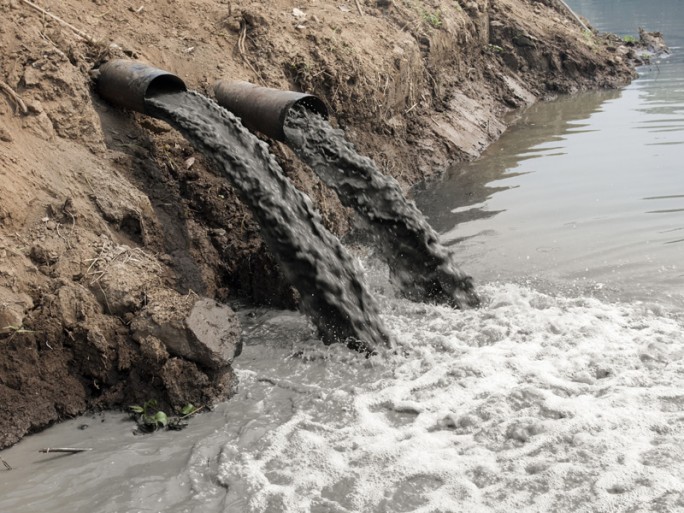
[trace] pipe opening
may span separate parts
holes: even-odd
[[[285,141],[284,125],[292,107],[299,106],[326,119],[328,118],[328,110],[325,104],[321,99],[309,94],[291,91],[286,91],[260,86],[243,81],[237,81],[219,80],[214,87],[214,92],[217,102],[241,119],[243,124],[248,128],[280,141]]]
[[[291,106],[294,107],[301,106],[312,112],[321,116],[328,120],[328,116],[329,118],[328,110],[324,102],[317,97],[313,96],[306,96],[297,101]]]
[[[166,93],[178,93],[187,91],[185,84],[180,78],[167,71],[159,69],[141,62],[132,60],[114,59],[102,65],[99,69],[97,75],[97,90],[104,99],[115,105],[144,113],[146,112],[145,101]]]
[[[145,99],[152,98],[160,95],[187,91],[187,88],[184,82],[178,77],[171,74],[165,74],[157,77],[151,81],[144,94]]]

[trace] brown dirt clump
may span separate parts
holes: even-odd
[[[505,129],[503,115],[539,99],[589,88],[621,86],[633,76],[624,48],[582,28],[551,0],[361,0],[363,16],[351,2],[235,1],[212,0],[124,2],[40,0],[41,7],[80,30],[81,34],[19,0],[0,0],[0,229],[0,448],[16,442],[21,436],[92,407],[114,407],[155,398],[167,407],[206,403],[230,396],[236,382],[229,363],[239,351],[239,325],[230,310],[213,302],[237,297],[264,304],[294,306],[297,298],[262,245],[258,229],[228,183],[214,176],[201,156],[164,123],[110,107],[94,94],[89,72],[111,57],[139,58],[180,75],[190,87],[208,93],[216,78],[240,78],[274,87],[308,90],[328,102],[337,124],[389,174],[406,186],[443,169],[450,160],[474,158]],[[271,145],[289,177],[316,201],[327,226],[340,235],[350,230],[350,215],[321,183],[280,144]],[[192,314],[223,319],[212,332],[202,332]]]

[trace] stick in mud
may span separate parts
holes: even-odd
[[[286,142],[302,160],[308,164],[327,186],[335,190],[342,204],[355,210],[368,224],[375,236],[404,295],[410,299],[443,302],[459,308],[478,306],[479,300],[473,286],[472,278],[464,273],[456,264],[453,252],[440,244],[438,234],[432,229],[414,203],[406,200],[397,181],[381,173],[370,158],[360,156],[341,130],[334,129],[323,117],[300,106],[296,106],[289,111],[284,128]]]
[[[12,466],[2,458],[0,456],[0,461],[8,471],[13,470]]]
[[[67,22],[61,18],[47,11],[39,6],[28,0],[20,0],[21,2],[42,14],[56,21],[60,24],[70,29],[74,34],[90,43],[95,43],[94,39],[90,36],[84,32],[80,30],[73,25]]]
[[[38,451],[41,453],[77,453],[91,451],[93,448],[45,448]]]

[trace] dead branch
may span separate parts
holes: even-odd
[[[21,2],[46,16],[47,16],[73,31],[76,35],[90,43],[95,43],[94,39],[86,33],[77,28],[64,20],[55,15],[50,13],[44,9],[39,6],[28,0],[21,0]]]
[[[557,0],[561,8],[569,15],[581,26],[584,31],[589,31],[589,29],[585,23],[581,19],[564,0]]]
[[[28,113],[28,109],[27,109],[26,105],[16,92],[8,85],[4,82],[0,80],[0,89],[5,92],[9,96],[10,96],[19,107],[24,115]]]
[[[364,14],[360,3],[359,0],[355,0],[355,3],[360,15],[363,16]]]
[[[247,57],[245,44],[247,31],[247,27],[246,22],[243,22],[237,44],[238,50],[243,61],[254,73],[261,84],[265,85],[259,73]]]
[[[59,453],[77,453],[91,451],[93,448],[45,448],[38,451],[41,453],[50,453],[54,452]]]

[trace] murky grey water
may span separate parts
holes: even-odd
[[[681,163],[684,120],[681,48],[669,59],[642,71],[642,78],[624,91],[592,94],[535,107],[479,163],[453,171],[440,187],[450,192],[431,191],[441,208],[427,209],[435,225],[454,246],[481,285],[482,308],[462,311],[380,295],[382,320],[397,340],[397,352],[367,359],[340,346],[326,347],[312,338],[306,321],[295,313],[269,311],[243,312],[245,349],[236,362],[241,388],[235,399],[198,418],[184,432],[135,437],[117,415],[78,419],[33,436],[1,454],[16,470],[0,472],[0,511],[12,513],[150,512],[199,513],[532,512],[684,512],[684,313],[670,305],[682,286],[680,233],[684,232]],[[636,34],[637,24],[665,31],[672,46],[681,45],[684,4],[678,1],[596,0],[572,3],[605,28]],[[36,453],[41,446],[93,446],[92,453],[57,457]],[[582,292],[611,287],[624,301],[604,301]],[[382,288],[383,272],[364,269],[376,289]],[[535,278],[551,283],[552,294],[526,283]],[[651,21],[638,23],[634,12],[639,5]],[[563,294],[558,288],[580,283],[573,294]]]
[[[632,0],[599,1],[577,0],[569,4],[592,21],[595,27],[623,35],[636,35],[639,26],[664,32],[674,54],[640,69],[640,78],[624,90],[594,92],[535,106],[523,114],[519,122],[474,163],[452,167],[443,180],[417,192],[417,203],[446,242],[456,246],[460,260],[479,280],[542,278],[575,287],[616,289],[611,296],[625,298],[659,297],[662,293],[681,295],[684,291],[684,89],[684,4],[678,0],[658,0],[651,2]]]

